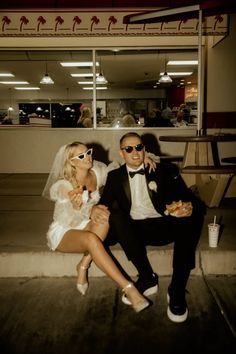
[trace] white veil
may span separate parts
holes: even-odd
[[[50,193],[50,189],[53,184],[59,179],[63,177],[63,170],[65,154],[65,150],[67,146],[68,145],[62,145],[56,154],[46,183],[44,189],[42,193],[42,197],[51,200]]]

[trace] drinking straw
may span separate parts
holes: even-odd
[[[216,223],[216,214],[214,217],[214,226]]]

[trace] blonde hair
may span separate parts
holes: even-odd
[[[89,128],[87,127],[91,127],[93,126],[92,121],[91,111],[89,107],[84,107],[81,112],[81,115],[78,121],[78,125],[80,122],[84,127]]]
[[[71,164],[71,159],[74,155],[76,148],[80,145],[86,146],[85,144],[81,142],[76,141],[72,143],[67,145],[65,149],[63,164],[62,170],[62,174],[61,178],[68,180],[75,188],[77,186],[76,179],[76,171],[75,167]]]
[[[134,117],[130,114],[125,114],[127,115],[124,115],[122,119],[123,121],[124,126],[127,127],[131,126],[135,126],[136,124]]]
[[[84,118],[90,118],[91,116],[91,111],[89,107],[84,107],[82,110],[82,114],[80,115]]]

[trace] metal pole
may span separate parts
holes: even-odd
[[[201,135],[202,125],[202,103],[201,105],[202,97],[202,10],[199,10],[199,16],[198,35],[198,94],[197,109],[198,113],[197,126],[197,134],[198,136]]]
[[[93,126],[95,130],[97,126],[96,106],[96,53],[94,49],[93,48],[92,54],[93,58],[93,104],[92,102],[93,108]]]

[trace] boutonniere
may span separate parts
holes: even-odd
[[[150,181],[148,184],[149,189],[154,191],[157,192],[157,185],[155,181]]]

